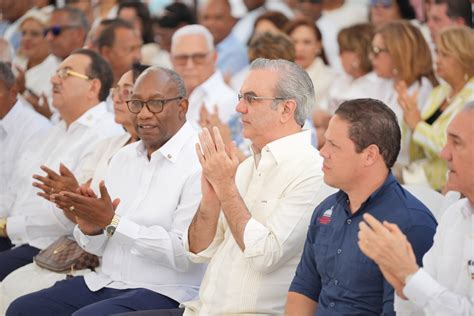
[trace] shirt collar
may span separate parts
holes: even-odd
[[[194,137],[196,134],[195,130],[191,127],[190,123],[186,122],[178,131],[176,134],[157,150],[152,153],[150,160],[154,159],[154,157],[158,155],[163,157],[174,164],[178,159],[183,147],[187,144],[189,138]],[[146,156],[147,152],[142,140],[137,147],[137,154],[140,156]]]
[[[3,128],[7,134],[8,134],[14,130],[16,125],[18,124],[17,120],[21,110],[20,107],[26,106],[19,100],[21,99],[17,99],[16,103],[14,105],[2,120],[0,120],[0,124]]]
[[[286,136],[269,143],[263,147],[261,152],[263,153],[267,152],[272,154],[277,164],[288,159],[293,159],[295,150],[304,146],[311,146],[311,132],[308,130],[302,130],[302,131]]]
[[[94,106],[81,115],[79,118],[74,121],[71,125],[75,124],[73,125],[79,124],[88,127],[94,126],[98,120],[102,118],[102,117],[107,111],[106,103],[103,101],[98,104]]]
[[[370,203],[380,195],[389,187],[393,185],[395,183],[397,183],[397,181],[391,172],[390,170],[388,174],[388,175],[383,184],[372,193],[361,205],[358,211],[354,214],[351,213],[348,207],[349,203],[349,199],[348,194],[341,190],[337,193],[337,197],[338,201],[345,201],[347,208],[346,208],[349,213],[350,216],[363,213],[363,211],[367,206]]]

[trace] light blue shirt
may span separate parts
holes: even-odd
[[[224,75],[230,74],[233,75],[235,74],[243,68],[248,65],[248,59],[246,49],[243,44],[239,41],[235,35],[231,32],[227,37],[218,44],[216,48],[218,53],[217,67],[219,68]]]

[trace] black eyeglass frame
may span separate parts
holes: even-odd
[[[183,96],[177,96],[177,97],[166,99],[156,99],[144,100],[134,99],[126,100],[127,107],[130,112],[134,114],[137,114],[141,112],[144,106],[146,106],[148,111],[149,111],[154,114],[157,114],[162,112],[166,103],[177,100],[180,100],[184,98]],[[152,102],[157,102],[157,106],[159,103],[160,109],[161,110],[157,111],[152,110],[153,106],[151,107],[149,106],[151,101]],[[140,109],[138,110],[132,110],[131,107],[132,102],[140,102]]]

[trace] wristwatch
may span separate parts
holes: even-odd
[[[112,219],[111,223],[105,227],[104,232],[105,233],[107,237],[112,237],[114,234],[118,225],[120,220],[120,216],[116,214],[115,214]]]
[[[7,237],[6,227],[7,221],[7,219],[5,218],[0,218],[0,237]]]

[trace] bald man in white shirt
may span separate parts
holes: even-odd
[[[423,256],[423,268],[417,265],[409,242],[397,226],[386,222],[381,223],[371,216],[365,218],[367,224],[361,224],[359,235],[359,246],[364,253],[378,264],[387,280],[396,289],[395,310],[401,316],[427,315],[432,316],[465,316],[474,315],[474,170],[472,166],[474,159],[474,102],[470,102],[454,117],[447,130],[447,142],[440,155],[447,162],[449,171],[447,185],[448,189],[462,193],[465,197],[452,205],[445,211],[438,225],[432,248]]]
[[[183,80],[173,71],[155,66],[145,71],[137,80],[127,105],[134,116],[135,127],[141,140],[121,149],[111,160],[104,183],[100,184],[101,198],[96,197],[92,190],[82,187],[81,194],[62,192],[53,196],[57,204],[66,212],[73,212],[77,222],[74,232],[75,239],[84,250],[102,257],[101,270],[56,283],[53,287],[21,297],[10,305],[7,314],[16,315],[21,314],[50,315],[57,313],[64,315],[109,315],[123,312],[177,307],[180,302],[196,297],[205,266],[192,263],[187,257],[182,240],[184,233],[197,209],[201,196],[200,184],[201,170],[194,148],[198,136],[186,119],[187,101]]]

